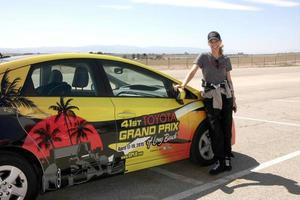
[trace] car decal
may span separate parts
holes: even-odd
[[[186,105],[181,107],[180,109],[176,110],[175,114],[177,118],[179,118],[184,115],[195,110],[202,108],[204,108],[204,106],[203,102],[199,101],[194,101]]]
[[[117,152],[123,152],[126,159],[129,159],[139,157],[150,151],[158,150],[156,151],[163,152],[166,148],[175,150],[178,146],[173,144],[186,144],[191,142],[192,137],[184,135],[187,129],[186,124],[180,123],[180,119],[189,113],[194,111],[198,111],[203,108],[204,104],[198,101],[194,101],[179,108],[166,111],[159,113],[155,113],[122,120],[117,120],[118,134],[118,140],[116,143],[110,144],[110,148],[114,148]]]
[[[44,189],[56,189],[67,185],[71,185],[90,180],[91,178],[105,174],[111,174],[124,172],[125,161],[121,159],[121,154],[112,150],[104,149],[104,145],[101,136],[102,134],[97,131],[106,123],[91,123],[76,115],[76,113],[80,108],[72,104],[72,98],[68,98],[60,97],[59,101],[54,105],[49,106],[49,110],[55,110],[57,114],[41,120],[32,127],[28,132],[28,137],[24,140],[23,148],[32,151],[44,164],[45,162],[43,156],[44,154],[49,164],[44,167]],[[33,146],[31,138],[38,144]]]
[[[193,112],[203,108],[203,103],[199,101],[193,101],[177,108],[161,112],[138,116],[131,118],[106,121],[100,121],[90,122],[81,117],[76,114],[81,108],[73,104],[73,98],[62,97],[54,104],[49,106],[48,110],[57,112],[54,116],[43,113],[44,118],[39,118],[33,117],[28,114],[22,114],[19,109],[20,107],[39,110],[35,103],[29,99],[20,95],[21,87],[17,87],[20,78],[16,78],[10,81],[8,77],[10,71],[6,71],[3,76],[1,81],[0,118],[0,125],[2,129],[0,144],[8,144],[20,146],[25,149],[33,153],[39,160],[44,171],[43,180],[43,190],[57,189],[64,186],[78,184],[89,180],[94,177],[100,176],[106,174],[122,173],[128,171],[130,164],[126,164],[126,162],[136,158],[155,153],[157,157],[152,159],[168,159],[165,153],[172,149],[173,152],[180,151],[183,145],[189,145],[193,135],[187,134],[189,129],[188,125],[181,120]],[[193,126],[198,126],[199,122],[196,122]],[[180,158],[179,154],[176,158]]]

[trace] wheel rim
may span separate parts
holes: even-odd
[[[23,171],[22,171],[18,168],[14,166],[8,165],[3,165],[5,166],[0,166],[0,199],[11,200],[9,199],[16,200],[23,200],[25,197],[28,187],[28,182],[26,177]]]
[[[209,136],[209,132],[207,129],[202,135],[199,140],[199,144],[198,145],[200,154],[202,158],[206,160],[210,160],[213,159],[214,154],[213,153],[211,144],[211,140]]]

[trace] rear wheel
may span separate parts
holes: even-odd
[[[214,160],[213,161],[214,156],[211,144],[211,138],[210,138],[208,125],[206,121],[204,121],[199,127],[195,136],[194,137],[191,148],[190,157],[190,158],[193,162],[198,163],[202,165],[208,165],[212,164]]]
[[[31,200],[36,198],[38,191],[39,186],[38,183],[38,178],[37,174],[34,170],[34,167],[25,159],[17,154],[9,152],[1,152],[0,155],[0,199],[11,200]]]

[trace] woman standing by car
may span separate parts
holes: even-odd
[[[222,42],[220,34],[215,31],[213,31],[208,34],[208,44],[211,48],[211,52],[200,54],[196,59],[192,68],[181,85],[176,87],[184,88],[194,76],[198,69],[201,68],[203,76],[202,85],[204,89],[203,95],[207,116],[211,130],[210,134],[212,142],[212,147],[214,155],[214,159],[216,160],[215,166],[209,171],[210,174],[215,175],[225,171],[229,171],[232,169],[231,162],[231,158],[233,155],[231,150],[232,109],[235,113],[237,108],[235,101],[234,91],[230,73],[232,69],[231,63],[229,58],[223,55]]]

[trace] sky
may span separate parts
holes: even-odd
[[[50,47],[65,46],[110,45],[120,45],[144,47],[160,46],[167,47],[183,47],[208,48],[207,41],[207,34],[211,31],[218,31],[221,35],[225,49],[248,53],[264,53],[300,51],[300,0],[175,0],[50,0],[46,1],[40,0],[0,0],[0,48]]]

